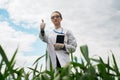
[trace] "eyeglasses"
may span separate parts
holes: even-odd
[[[58,15],[56,16],[52,16],[51,19],[57,18],[61,17]]]

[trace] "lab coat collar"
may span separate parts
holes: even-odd
[[[56,33],[59,34],[65,34],[63,32],[63,28],[61,27],[57,29],[52,30]]]

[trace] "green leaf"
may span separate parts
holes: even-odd
[[[24,68],[21,68],[21,69],[17,71],[17,79],[15,80],[22,80],[23,75],[22,77],[22,75],[24,71]]]
[[[114,68],[116,72],[116,74],[119,74],[119,70],[114,56],[112,53],[112,55],[114,63]]]
[[[4,64],[3,65],[3,61],[4,63],[3,58],[0,63],[0,70],[1,70]]]
[[[107,71],[109,74],[110,72],[110,67],[109,69],[110,63],[109,58],[108,56],[107,66],[108,64]]]
[[[28,66],[29,69],[35,72],[39,73],[39,71],[33,68],[29,67]]]
[[[90,58],[92,61],[100,63],[99,62],[101,61],[98,59]]]
[[[9,63],[9,61],[2,47],[1,46],[0,44],[0,53],[2,57],[2,58],[6,65],[10,64]]]
[[[118,80],[120,80],[120,74],[117,63],[116,62],[114,55],[112,54],[114,65],[114,69],[116,74],[118,78]]]
[[[74,59],[73,56],[73,52],[71,48],[70,51],[71,59],[72,63]]]
[[[16,55],[18,51],[18,47],[13,55],[11,60],[10,61],[9,65],[15,64],[14,63],[14,62]]]
[[[1,80],[5,80],[5,79],[1,73],[0,71],[0,78]]]
[[[4,77],[6,77],[10,75],[11,74],[14,79],[15,77],[14,72],[15,74],[14,67],[15,63],[14,60],[18,50],[18,48],[17,48],[12,57],[8,64],[6,65],[6,69],[4,75]]]
[[[42,58],[47,54],[45,54],[43,55],[38,58],[37,59],[33,64],[33,65],[38,62],[41,58]]]
[[[63,68],[62,69],[60,73],[60,75],[61,79],[60,80],[61,80],[62,79],[63,80],[63,79],[63,77],[68,76],[71,74],[71,67],[72,66],[68,65]]]
[[[86,45],[84,45],[80,47],[80,49],[82,53],[82,54],[87,62],[89,64],[90,64],[90,60],[88,50],[88,46]]]
[[[86,67],[83,65],[79,63],[73,62],[70,63],[74,66],[72,67],[80,67],[80,69],[85,70],[86,70]]]

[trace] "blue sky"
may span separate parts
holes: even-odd
[[[79,46],[86,44],[88,45],[90,54],[91,57],[100,56],[104,59],[106,60],[108,55],[111,56],[110,49],[114,52],[118,62],[120,60],[119,57],[120,57],[119,52],[120,54],[120,22],[119,24],[120,18],[120,1],[118,0],[76,0],[78,1],[70,0],[58,0],[56,3],[56,0],[43,0],[45,1],[39,0],[0,0],[0,45],[2,45],[6,52],[9,58],[10,58],[17,47],[18,45],[19,47],[19,51],[16,58],[17,62],[20,66],[26,66],[31,65],[34,60],[41,55],[45,54],[46,48],[46,44],[39,39],[39,26],[41,22],[41,19],[45,19],[44,20],[46,24],[46,31],[50,30],[50,29],[54,28],[52,23],[51,22],[50,17],[51,13],[55,10],[57,10],[61,12],[63,16],[62,26],[72,31],[76,38],[78,45],[77,49],[74,55],[78,57],[82,57],[79,50]]]
[[[39,37],[38,34],[39,34],[39,30],[35,29],[30,29],[32,28],[28,29],[25,29],[23,26],[30,24],[25,21],[20,21],[20,23],[19,24],[15,24],[9,16],[10,16],[8,11],[6,9],[2,9],[1,7],[0,12],[0,22],[7,22],[9,26],[16,30],[17,31],[21,31],[25,33],[33,35],[37,35]],[[27,52],[26,51],[24,55],[27,56],[27,55],[31,56],[34,55],[38,55],[39,57],[40,54],[44,54],[45,53],[46,45],[46,44],[39,40],[39,38],[37,38],[37,40],[31,45],[33,48],[33,50]],[[40,45],[41,43],[42,47]]]

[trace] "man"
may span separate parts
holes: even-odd
[[[43,41],[47,43],[47,53],[48,51],[47,60],[47,68],[49,71],[50,67],[49,67],[50,65],[50,61],[51,59],[53,69],[55,69],[57,67],[63,67],[68,63],[70,62],[69,55],[69,53],[72,49],[73,53],[76,49],[77,45],[75,38],[72,33],[71,31],[67,30],[62,27],[61,26],[62,16],[60,12],[56,11],[54,11],[51,15],[51,21],[52,21],[54,25],[54,29],[51,31],[47,33],[44,31],[45,27],[45,24],[43,19],[42,22],[40,26],[40,32],[39,36]]]

